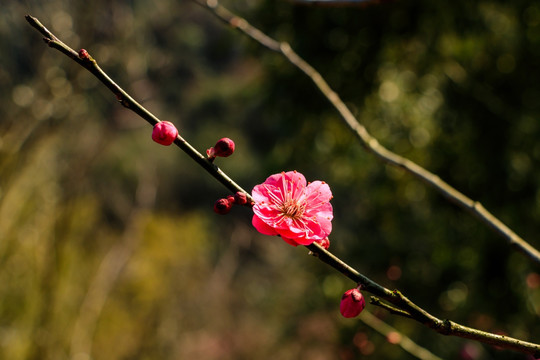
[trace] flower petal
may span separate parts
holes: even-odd
[[[296,171],[291,171],[284,173],[284,176],[287,181],[289,186],[288,190],[290,190],[293,198],[298,199],[302,196],[306,187],[307,182],[303,174]]]
[[[320,230],[319,233],[323,238],[326,237],[331,233],[332,229],[332,225],[331,221],[332,217],[331,217],[322,216],[317,218],[317,222]],[[322,235],[327,234],[324,236]]]
[[[299,245],[308,245],[312,244],[315,240],[316,239],[312,239],[304,237],[302,238],[296,238],[294,241]]]
[[[314,181],[307,186],[305,190],[305,195],[306,199],[310,205],[323,204],[328,203],[332,198],[332,193],[329,186],[325,183],[320,181]]]
[[[269,189],[267,188],[269,187],[264,184],[260,184],[255,186],[252,191],[252,196],[256,204],[264,203],[268,201],[268,195]]]
[[[283,237],[281,237],[284,241],[291,245],[296,247],[296,246],[300,245],[297,242],[291,239]]]
[[[289,171],[287,172],[280,172],[282,173],[272,175],[268,177],[264,184],[281,188],[283,187],[283,180],[289,181],[296,186],[301,188],[305,188],[307,183],[305,177],[300,173],[296,171]]]
[[[274,228],[273,228],[268,225],[263,221],[256,215],[254,215],[252,219],[252,223],[255,228],[261,233],[265,235],[278,235]]]

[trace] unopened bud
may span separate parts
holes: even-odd
[[[234,198],[235,203],[239,205],[243,205],[247,204],[247,194],[243,192],[239,191],[235,193]]]
[[[361,292],[356,288],[348,290],[343,294],[340,305],[340,314],[346,318],[353,318],[359,315],[365,307],[365,300]]]
[[[328,237],[325,238],[321,240],[316,240],[315,242],[319,244],[319,245],[325,249],[328,249],[330,245],[330,242]]]
[[[170,122],[166,121],[162,121],[153,126],[152,139],[156,142],[163,145],[168,146],[172,144],[178,135],[178,131],[175,126]]]
[[[90,58],[90,56],[87,50],[83,49],[80,49],[78,53],[79,58],[85,60],[91,59]]]
[[[224,198],[217,200],[214,205],[214,211],[218,214],[224,215],[228,213],[229,213],[232,207],[232,202],[228,200],[230,199]]]
[[[209,160],[213,160],[217,157],[227,157],[234,153],[235,148],[235,144],[233,140],[229,138],[222,138],[216,143],[214,147],[212,147],[206,151]]]

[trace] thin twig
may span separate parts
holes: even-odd
[[[361,274],[328,251],[316,243],[313,244],[306,246],[312,253],[322,261],[339,271],[347,277],[357,283],[362,285],[362,289],[371,293],[389,302],[398,307],[398,309],[383,303],[378,298],[376,304],[400,316],[409,317],[441,334],[471,339],[484,343],[525,353],[531,354],[537,358],[540,358],[540,345],[501,335],[495,334],[464,326],[448,320],[440,320],[415,304],[397,290],[392,291],[378,284]]]
[[[391,165],[402,168],[435,189],[449,200],[474,215],[490,228],[508,241],[509,245],[527,256],[540,265],[540,252],[518,235],[500,220],[492,214],[480,203],[471,199],[444,181],[437,175],[431,172],[412,161],[389,150],[380,144],[377,139],[372,136],[324,79],[319,72],[297,54],[287,42],[280,42],[270,37],[250,24],[245,19],[234,14],[219,4],[217,0],[192,0],[210,11],[221,20],[273,51],[280,53],[292,64],[308,76],[324,96],[334,107],[338,111],[346,125],[355,135],[366,150],[372,153],[382,161]]]
[[[386,300],[411,315],[413,319],[443,334],[463,337],[534,355],[540,358],[540,345],[534,344],[500,335],[493,334],[470,328],[445,320],[440,320],[415,304],[396,290],[392,291],[378,284],[354,269],[337,257],[317,244],[317,242],[306,246],[315,256],[357,283],[362,285],[363,289]],[[96,61],[90,57],[83,59],[79,58],[78,53],[62,42],[50,32],[34,17],[27,15],[26,19],[30,24],[45,36],[45,41],[49,46],[58,50],[70,57],[93,74],[112,91],[123,106],[131,110],[153,125],[161,121],[143,107],[108,77],[106,73],[98,66]],[[233,192],[241,191],[247,194],[249,199],[252,200],[248,193],[244,190],[219,169],[205,158],[184,139],[178,136],[174,143],[185,152],[215,178]]]
[[[115,94],[118,101],[125,107],[133,111],[142,118],[152,125],[156,124],[161,121],[154,115],[136,101],[126,92],[113,81],[99,66],[95,60],[90,56],[87,58],[80,58],[78,52],[72,49],[64,43],[39,22],[37,18],[27,15],[26,18],[30,25],[44,35],[44,40],[47,45],[58,50],[71,58],[90,72]],[[252,200],[250,195],[217,167],[180,136],[173,142],[215,178],[233,192],[241,191],[247,194],[249,200]]]
[[[412,319],[413,318],[411,314],[403,310],[399,309],[384,302],[382,302],[379,298],[375,296],[371,296],[370,300],[370,304],[380,307],[384,309],[390,313]]]

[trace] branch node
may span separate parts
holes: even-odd
[[[117,101],[123,106],[128,109],[130,108],[130,104],[129,103],[121,93],[117,93],[116,96]],[[92,61],[90,60],[85,60],[88,61]]]
[[[247,22],[242,18],[235,16],[230,19],[229,23],[232,28],[243,28],[246,26]]]
[[[390,305],[381,301],[378,297],[372,296],[370,298],[370,304],[381,307],[382,308],[386,310],[392,314],[398,315],[409,318],[413,318],[411,314],[408,312]]]
[[[452,326],[451,321],[447,319],[445,319],[439,324],[439,328],[438,332],[444,335],[448,335],[451,334],[451,330]]]
[[[291,50],[291,46],[286,42],[281,42],[279,45],[280,49],[284,54],[290,52]]]

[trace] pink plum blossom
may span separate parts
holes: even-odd
[[[322,241],[329,235],[332,229],[331,221],[333,217],[332,207],[330,203],[332,196],[331,190],[327,184],[321,181],[315,181],[307,184],[305,178],[301,173],[293,171],[271,175],[265,182],[254,187],[252,193],[254,204],[253,208],[254,214],[252,221],[255,228],[261,233],[267,235],[280,235],[284,241],[294,246],[301,245],[308,245],[316,241]]]

